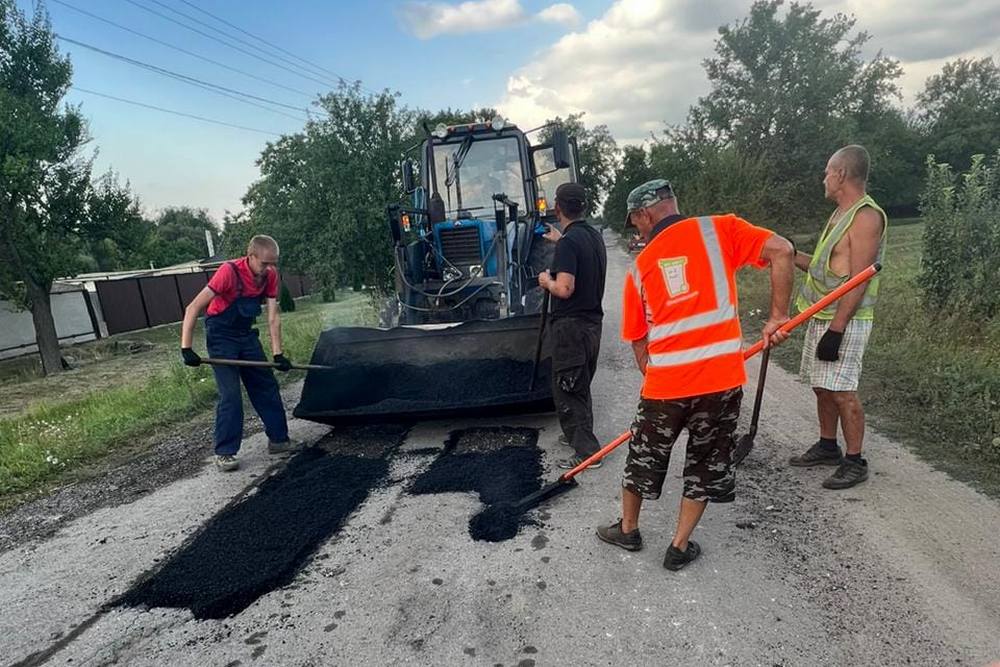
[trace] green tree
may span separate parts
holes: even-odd
[[[108,172],[94,184],[89,197],[87,219],[85,223],[89,254],[97,270],[106,271],[131,270],[148,266],[147,251],[155,230],[153,223],[143,218],[138,199],[130,190],[128,183],[120,184],[116,174]]]
[[[579,160],[578,168],[579,180],[594,201],[600,201],[605,197],[613,184],[620,151],[615,140],[606,125],[599,125],[589,130],[582,120],[584,113],[570,114],[565,120],[559,116],[546,122],[548,126],[539,133],[542,144],[551,140],[552,133],[555,128],[561,128],[576,140]]]
[[[209,254],[206,239],[206,231],[212,234],[213,238],[219,234],[219,229],[206,210],[182,206],[165,208],[155,220],[155,229],[148,241],[146,251],[150,260],[158,267],[166,266],[205,258]]]
[[[402,191],[398,163],[403,151],[414,138],[416,114],[398,104],[396,95],[386,92],[366,96],[358,85],[344,85],[319,100],[328,117],[310,122],[303,131],[268,144],[258,161],[262,177],[250,187],[243,200],[246,210],[245,217],[231,219],[243,231],[261,231],[273,235],[282,247],[282,265],[314,277],[327,292],[342,284],[388,286],[391,279],[391,250],[385,218],[386,204],[399,200]]]
[[[1000,148],[1000,67],[991,57],[976,60],[960,59],[945,64],[940,74],[934,75],[927,80],[924,90],[917,96],[917,115],[920,125],[927,135],[928,150],[940,161],[951,164],[953,168],[960,171],[968,169],[974,154],[990,154]]]
[[[82,248],[80,237],[90,184],[91,163],[79,155],[86,138],[85,122],[77,109],[62,105],[73,72],[68,58],[58,54],[47,15],[40,8],[29,21],[12,0],[0,0],[0,292],[31,310],[44,373],[58,372],[62,369],[58,340],[50,304],[50,288],[55,277],[75,273]]]
[[[657,177],[650,166],[648,152],[641,146],[627,146],[623,149],[621,162],[613,174],[612,182],[607,196],[604,202],[602,217],[606,224],[624,234],[625,228],[626,203],[628,194],[631,190],[645,182]]]
[[[900,95],[895,82],[902,72],[899,63],[880,54],[866,61],[860,52],[870,37],[864,32],[854,33],[855,20],[839,13],[827,18],[809,4],[790,3],[787,12],[779,12],[783,0],[756,0],[747,18],[720,28],[714,56],[704,62],[712,90],[698,102],[689,120],[693,136],[735,147],[742,159],[762,159],[773,176],[770,208],[778,218],[804,221],[810,229],[815,223],[806,217],[823,206],[820,182],[826,160],[837,147],[862,139],[859,120],[884,118],[892,100]],[[876,166],[881,156],[877,154],[872,156]]]
[[[936,311],[963,313],[974,320],[994,318],[1000,311],[1000,292],[996,288],[996,278],[1000,273],[1000,150],[988,162],[982,154],[971,157],[969,171],[960,175],[955,173],[948,163],[937,163],[933,155],[927,158],[927,184],[921,200],[921,210],[925,223],[921,273],[919,279],[927,306]]]

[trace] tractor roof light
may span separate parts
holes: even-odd
[[[434,129],[432,133],[433,136],[439,139],[444,139],[448,136],[449,132],[449,128],[443,123],[439,123]]]
[[[491,126],[494,131],[499,132],[503,130],[506,126],[506,122],[504,118],[500,116],[495,116],[491,122]]]

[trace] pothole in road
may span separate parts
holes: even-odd
[[[364,427],[330,438],[292,458],[282,471],[265,480],[252,495],[216,515],[160,569],[138,583],[118,600],[119,605],[151,607],[185,607],[198,619],[223,618],[241,612],[261,596],[290,583],[317,547],[338,531],[350,515],[368,496],[371,489],[387,477],[390,453],[403,439],[408,427],[391,425],[378,428]]]
[[[411,486],[409,493],[417,495],[458,492],[474,492],[486,507],[469,520],[469,533],[474,540],[496,542],[513,538],[523,525],[535,523],[522,512],[509,509],[513,503],[541,488],[542,464],[542,451],[537,447],[538,429],[519,427],[483,427],[453,431],[447,440],[444,452]]]

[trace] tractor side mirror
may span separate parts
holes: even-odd
[[[401,165],[403,184],[404,189],[406,193],[412,193],[416,188],[414,169],[414,165],[411,159],[408,158],[402,161]]]
[[[560,129],[556,129],[552,135],[551,141],[553,153],[553,165],[555,169],[560,169],[569,168],[571,164],[570,144],[568,135],[565,130]]]

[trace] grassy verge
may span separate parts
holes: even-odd
[[[917,454],[957,478],[974,483],[980,489],[1000,497],[1000,322],[976,323],[957,318],[945,319],[929,315],[922,307],[916,279],[920,266],[922,224],[894,225],[890,229],[880,301],[876,310],[875,325],[866,355],[859,393],[872,426],[907,443]],[[740,277],[741,313],[747,334],[759,329],[764,322],[757,309],[766,314],[769,290],[766,273],[744,272]],[[786,344],[774,351],[773,358],[785,368],[797,373],[804,335],[800,328]]]
[[[154,429],[186,419],[212,405],[217,395],[210,367],[189,368],[178,363],[178,335],[175,326],[143,333],[150,339],[163,339],[155,354],[162,355],[162,369],[133,384],[95,385],[89,393],[68,400],[48,399],[33,403],[31,407],[18,415],[0,420],[0,499],[30,490],[56,479],[82,464],[95,460],[119,446],[149,433]],[[366,295],[352,295],[337,303],[300,302],[297,311],[283,315],[283,336],[285,352],[295,361],[307,362],[321,331],[329,326],[371,323],[372,310]],[[299,379],[302,374],[294,372],[278,375],[283,383]],[[54,376],[43,380],[58,385],[60,377]],[[269,350],[266,332],[262,331],[264,350]]]

